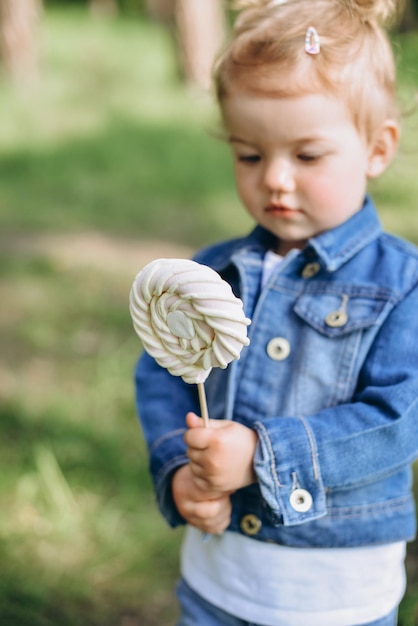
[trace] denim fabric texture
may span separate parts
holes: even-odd
[[[180,580],[177,586],[177,595],[181,609],[181,614],[176,626],[263,626],[263,625],[245,621],[235,617],[225,612],[221,609],[209,603],[192,590],[184,580]],[[354,626],[397,626],[397,609],[389,615],[383,618],[373,622],[361,625],[351,625]],[[304,623],[309,624],[309,615],[306,615]]]
[[[250,513],[262,522],[253,539],[300,547],[347,547],[410,540],[415,536],[415,514],[411,486],[411,465],[418,454],[418,314],[418,250],[411,244],[383,232],[372,201],[368,197],[361,211],[337,228],[312,238],[304,250],[291,250],[261,291],[260,286],[263,258],[267,250],[275,247],[275,238],[259,226],[247,237],[219,244],[200,252],[194,259],[217,270],[243,300],[246,314],[253,320],[248,332],[252,344],[226,370],[214,369],[205,384],[211,418],[236,420],[257,431],[259,440],[254,461],[258,482],[233,494],[233,513],[229,529],[242,534],[241,520]],[[196,388],[167,373],[144,353],[136,369],[137,405],[150,455],[150,465],[160,509],[172,527],[184,522],[172,502],[170,483],[172,472],[187,461],[183,438],[185,413],[191,410],[200,413]],[[284,358],[273,358],[267,348],[275,338],[289,347]],[[312,501],[309,507],[295,507],[295,490],[310,494]]]

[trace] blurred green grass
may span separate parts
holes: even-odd
[[[134,413],[132,372],[140,347],[133,332],[127,308],[129,287],[146,254],[173,252],[173,241],[183,251],[247,230],[249,222],[239,205],[232,183],[232,170],[227,148],[210,135],[217,124],[217,114],[209,99],[178,84],[171,39],[159,25],[135,20],[92,20],[80,10],[47,10],[42,25],[43,76],[40,84],[29,92],[12,90],[5,84],[0,85],[0,327],[0,457],[3,465],[0,480],[0,623],[9,626],[167,626],[173,623],[176,610],[172,588],[177,575],[180,531],[169,531],[157,512],[148,474],[146,454]],[[385,225],[418,243],[418,218],[414,208],[418,195],[418,116],[407,117],[400,157],[387,176],[373,187]],[[409,584],[401,615],[402,626],[418,624],[418,548],[412,543],[408,560]],[[407,62],[401,69],[402,95],[410,103],[417,83],[417,35],[403,36],[398,43]]]

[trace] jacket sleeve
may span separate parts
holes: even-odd
[[[293,525],[321,517],[326,514],[325,489],[351,489],[382,480],[413,462],[418,456],[418,355],[416,339],[418,335],[418,289],[416,289],[395,307],[378,333],[359,374],[357,388],[351,402],[323,410],[313,415],[259,419],[252,426],[257,431],[259,438],[254,464],[263,496],[275,514],[283,516],[284,524]],[[306,490],[313,500],[308,511],[296,512],[290,501],[291,493],[298,488]]]
[[[145,351],[138,362],[135,373],[136,399],[137,410],[148,448],[151,474],[159,507],[163,515],[172,527],[184,523],[184,519],[178,513],[171,494],[171,479],[174,472],[181,466],[188,462],[184,440],[185,426],[185,416],[188,411],[193,411],[199,413],[197,392],[194,385],[189,385],[183,382],[181,378],[173,376],[155,362]]]

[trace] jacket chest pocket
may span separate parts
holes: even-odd
[[[333,292],[324,292],[319,289],[303,293],[297,300],[294,309],[296,314],[318,332],[327,337],[337,338],[353,332],[370,328],[371,326],[380,325],[380,320],[385,317],[389,306],[389,293],[365,288],[353,290],[352,286],[345,288],[340,286],[340,290]]]
[[[305,388],[306,396],[312,398],[314,406],[310,405],[309,412],[332,406],[350,400],[354,392],[360,370],[372,342],[391,307],[390,294],[381,290],[340,285],[333,290],[323,290],[319,288],[304,292],[297,300],[294,307],[294,312],[299,319],[301,355],[300,369],[306,373],[306,381],[310,389]],[[299,408],[304,412],[307,408],[303,400],[299,396]]]

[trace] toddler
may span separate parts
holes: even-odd
[[[233,37],[215,65],[215,84],[226,135],[234,157],[236,186],[242,203],[257,224],[249,236],[208,247],[194,259],[217,270],[244,302],[246,316],[251,317],[250,344],[227,370],[214,369],[206,383],[211,428],[202,428],[196,389],[159,367],[146,353],[140,359],[136,373],[138,410],[150,453],[150,466],[160,509],[170,525],[187,524],[182,548],[181,579],[177,590],[182,612],[177,626],[352,626],[357,625],[394,626],[405,587],[404,559],[406,542],[415,536],[415,514],[411,486],[411,466],[418,452],[418,251],[414,246],[383,232],[367,187],[368,180],[382,175],[395,155],[399,134],[393,54],[382,25],[394,12],[392,0],[243,0]]]

